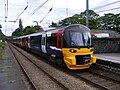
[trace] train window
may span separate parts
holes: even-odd
[[[41,37],[39,36],[31,36],[30,39],[30,43],[33,44],[40,44],[42,42],[40,41]]]
[[[90,45],[92,45],[91,37],[90,33],[86,32],[83,34],[84,42],[85,46]]]
[[[28,43],[28,36],[25,40],[25,43]]]
[[[71,37],[71,46],[91,46],[91,36],[89,32],[85,32],[81,33],[77,32],[72,32],[70,33]]]
[[[20,37],[18,40],[19,44],[21,41]]]
[[[26,42],[26,38],[22,38],[22,42],[25,43]]]
[[[56,48],[57,39],[56,34],[52,34],[51,37],[47,37],[47,46],[55,46]]]
[[[74,32],[72,32],[70,33],[71,37],[71,45],[74,46],[83,46],[84,45],[83,42],[83,38],[82,33]]]

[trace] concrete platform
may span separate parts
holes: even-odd
[[[3,51],[3,56],[1,60],[0,58],[0,90],[28,90],[25,84],[25,80],[22,78],[24,78],[19,66],[12,53],[9,47],[5,47]]]
[[[104,53],[102,54],[95,54],[93,55],[97,57],[97,59],[111,62],[120,64],[120,53]]]

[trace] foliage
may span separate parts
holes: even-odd
[[[36,28],[36,26],[27,26],[26,28],[25,26],[25,30],[24,28],[22,32],[18,27],[12,34],[12,36],[20,36],[29,34],[34,33],[37,31]],[[40,26],[39,25],[39,27],[40,27]],[[38,30],[38,27],[37,28]]]
[[[18,28],[12,33],[12,36],[22,36],[23,35],[22,31]]]
[[[116,14],[116,15],[112,13],[107,13],[109,14],[106,14],[103,16],[99,18],[99,22],[101,23],[101,28],[100,26],[101,29],[112,30],[119,32],[120,32],[120,14]]]
[[[0,42],[0,47],[4,48],[7,44],[6,42]]]
[[[108,30],[112,30],[116,31],[120,33],[120,14],[114,14],[110,13],[106,14],[105,15],[100,17],[99,14],[95,13],[93,10],[89,10],[89,28],[92,29],[101,29]],[[81,24],[86,25],[86,11],[82,12],[80,14],[76,14],[70,17],[66,18],[62,20],[57,23],[54,23],[52,22],[53,23],[49,26],[53,27],[52,26],[60,27],[58,26],[65,26],[71,24]]]
[[[99,24],[98,19],[100,16],[92,10],[89,10],[89,18],[88,16],[89,20],[89,28],[92,29],[98,29],[99,28]],[[81,12],[80,16],[80,20],[81,24],[86,25],[86,11],[82,12]]]
[[[99,14],[95,13],[93,10],[89,10],[89,28],[92,29],[99,29],[112,30],[116,31],[120,33],[120,14],[114,14],[110,13],[106,14],[105,15],[100,17]],[[86,25],[86,11],[82,12],[80,14],[76,14],[72,16],[59,21],[60,22],[56,23],[52,22],[52,24],[48,27],[55,27],[66,26],[72,24],[81,24]],[[41,27],[42,26],[28,26],[24,28],[26,29],[22,29],[22,22],[20,18],[19,23],[19,28],[16,29],[12,34],[12,36],[20,36],[30,34],[38,31]]]
[[[42,26],[36,25],[33,27],[37,30],[35,31],[39,31],[39,30],[41,27]]]
[[[52,24],[48,27],[57,27],[57,24],[52,21]]]
[[[0,42],[0,60],[2,59],[3,53],[2,55],[3,51],[3,50],[7,44],[6,42]]]
[[[2,32],[0,28],[0,40],[4,40],[5,38],[5,36]]]
[[[67,18],[65,18],[65,19],[58,22],[58,25],[56,23],[52,23],[51,27],[52,26],[57,26],[55,25],[59,26],[66,26],[70,24],[81,24],[86,25],[86,11],[82,12],[80,14],[76,14],[71,17]],[[98,21],[99,15],[94,12],[95,11],[89,10],[89,23],[90,27],[88,28],[93,29],[98,29],[99,23]]]
[[[31,33],[35,33],[36,31],[35,27],[31,26],[32,27],[28,26],[24,29],[24,35],[31,34]]]
[[[22,21],[23,20],[19,19],[19,27],[20,31],[23,31],[23,28]]]

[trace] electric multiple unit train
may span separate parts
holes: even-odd
[[[90,65],[96,63],[96,57],[93,56],[93,51],[94,51],[93,47],[91,34],[90,29],[89,30],[86,26],[79,24],[75,24],[71,25],[64,27],[52,29],[36,33],[23,36],[19,37],[13,39],[13,43],[16,45],[26,49],[34,52],[42,56],[47,57],[52,61],[61,66],[65,65],[70,69],[74,70],[79,69],[85,69],[90,67]]]

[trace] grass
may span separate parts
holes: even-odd
[[[14,68],[12,68],[8,70],[6,74],[7,77],[9,77],[13,75],[16,71]]]
[[[3,49],[6,47],[7,43],[5,42],[0,42],[0,60],[2,60],[3,53]]]
[[[0,65],[0,72],[3,72],[4,70],[3,71],[4,67],[5,66]]]
[[[2,58],[2,48],[0,46],[0,61]]]
[[[0,47],[4,48],[7,44],[6,42],[0,42]]]

